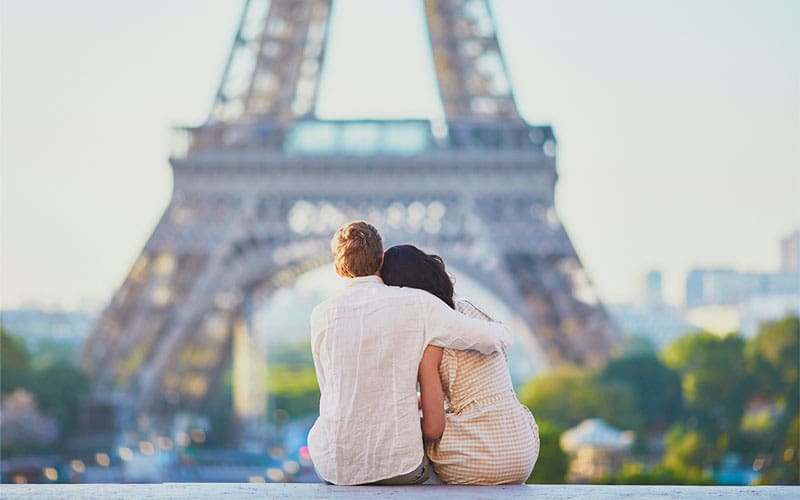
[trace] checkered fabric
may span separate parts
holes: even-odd
[[[538,427],[531,412],[518,401],[514,392],[504,351],[483,355],[477,352],[445,349],[440,366],[440,374],[447,407],[445,429],[441,440],[426,443],[426,452],[438,476],[448,484],[485,485],[522,483],[529,477],[539,453]],[[456,303],[456,310],[470,317],[488,320],[492,319],[467,300],[459,299]]]

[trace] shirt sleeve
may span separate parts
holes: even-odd
[[[450,308],[439,299],[431,295],[420,295],[423,304],[425,327],[426,343],[446,348],[465,350],[476,350],[484,354],[499,351],[511,344],[512,334],[507,326],[499,322],[470,318]]]
[[[313,361],[317,378],[319,388],[325,387],[325,378],[324,369],[322,365],[320,344],[323,336],[322,332],[325,328],[324,319],[325,312],[321,307],[317,307],[312,312],[310,320],[310,337]]]
[[[476,306],[469,300],[465,298],[460,298],[455,300],[455,310],[469,317],[489,321],[494,321],[492,317],[487,314]]]

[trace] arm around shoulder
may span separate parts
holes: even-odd
[[[476,350],[485,354],[501,350],[511,344],[512,336],[511,332],[507,326],[498,322],[470,318],[450,308],[440,300],[430,295],[427,298],[423,297],[425,310],[426,330],[426,336],[429,344],[450,348],[464,350]]]

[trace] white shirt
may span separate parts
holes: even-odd
[[[315,367],[321,393],[320,415],[308,435],[309,450],[318,474],[326,481],[340,485],[364,484],[411,472],[422,463],[423,449],[417,398],[417,373],[422,354],[428,344],[457,349],[472,349],[489,354],[510,344],[511,332],[500,323],[469,318],[451,309],[439,299],[421,290],[386,286],[377,275],[353,278],[342,291],[317,306],[311,314],[311,344]]]

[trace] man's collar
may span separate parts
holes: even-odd
[[[377,284],[384,284],[382,279],[376,275],[371,275],[367,276],[361,276],[357,277],[347,280],[347,286],[356,286],[362,284],[368,283]]]

